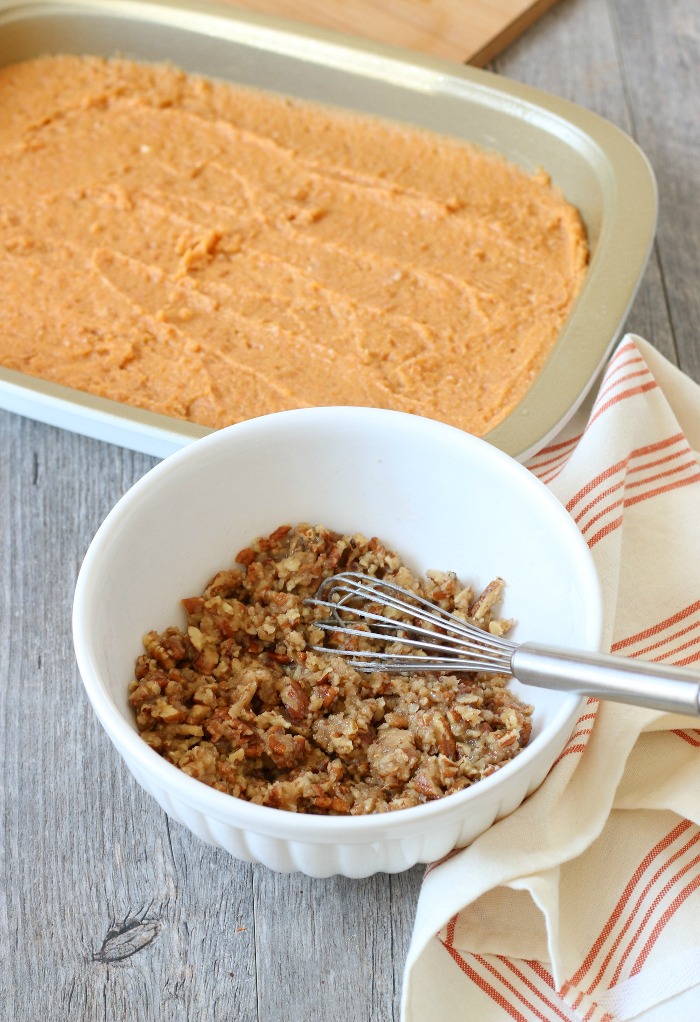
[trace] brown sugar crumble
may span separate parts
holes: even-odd
[[[420,579],[376,538],[340,534],[316,525],[282,526],[237,554],[237,567],[217,572],[201,595],[182,600],[188,625],[149,632],[144,639],[145,652],[138,657],[129,696],[143,740],[187,774],[221,791],[258,804],[304,813],[335,815],[376,813],[415,806],[466,788],[510,761],[530,739],[532,708],[514,697],[504,676],[488,674],[359,674],[342,656],[310,649],[324,642],[324,632],[314,623],[324,615],[323,609],[304,605],[324,578],[350,569],[385,578],[425,597],[479,626],[501,635],[511,624],[495,615],[503,584],[499,579],[477,596],[450,572],[432,571]]]

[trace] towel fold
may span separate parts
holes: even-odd
[[[402,1003],[402,1021],[564,1022],[689,1022],[700,1017],[700,720],[591,699],[585,706],[568,743],[541,787],[515,812],[463,849],[426,869],[406,966]],[[620,655],[700,667],[700,410],[700,389],[638,336],[628,335],[619,343],[598,388],[558,438],[531,459],[528,466],[557,496],[577,523],[594,557],[603,589],[606,648]]]

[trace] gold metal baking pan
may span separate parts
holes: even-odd
[[[579,208],[588,232],[591,260],[586,280],[551,356],[518,407],[485,438],[521,460],[553,436],[580,405],[620,333],[644,271],[655,232],[657,200],[654,177],[645,156],[628,136],[600,117],[563,100],[484,71],[318,29],[213,4],[176,2],[168,4],[89,0],[11,3],[0,0],[0,61],[9,63],[49,53],[120,55],[146,61],[170,61],[185,70],[408,123],[466,140],[501,155],[531,172],[544,168],[569,201]],[[208,429],[35,379],[21,373],[0,369],[0,407],[90,436],[162,457],[207,433]]]

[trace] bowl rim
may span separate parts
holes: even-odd
[[[555,495],[520,463],[486,441],[438,421],[403,412],[357,406],[328,406],[275,412],[220,429],[175,452],[149,470],[127,490],[103,520],[86,551],[76,582],[72,615],[72,633],[76,659],[85,691],[101,724],[120,753],[143,774],[153,778],[163,790],[212,819],[262,834],[326,843],[337,840],[356,842],[383,838],[388,829],[395,833],[422,830],[441,816],[467,813],[471,804],[488,798],[492,791],[505,785],[510,777],[547,752],[550,739],[559,733],[563,748],[586,697],[567,693],[544,734],[537,735],[515,758],[470,787],[431,802],[385,813],[344,816],[319,816],[258,805],[217,790],[187,774],[152,750],[122,713],[97,671],[86,626],[94,600],[93,591],[104,551],[142,497],[183,465],[198,458],[201,451],[236,443],[267,429],[283,436],[285,423],[294,418],[319,428],[320,423],[331,418],[356,421],[358,417],[387,427],[393,421],[402,429],[425,429],[443,439],[456,441],[505,468],[552,507],[578,547],[577,556],[586,590],[589,615],[584,646],[598,650],[602,635],[602,601],[600,583],[590,550],[577,527]]]

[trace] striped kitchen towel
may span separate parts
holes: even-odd
[[[403,1022],[439,1021],[520,1022],[693,1022],[700,1017],[700,729],[696,720],[591,699],[585,706],[568,743],[541,788],[510,816],[496,824],[469,846],[426,870],[405,972],[402,1006]],[[628,334],[619,345],[597,391],[560,436],[530,460],[529,467],[563,502],[588,542],[603,584],[606,647],[626,656],[700,666],[700,389],[641,339]]]

